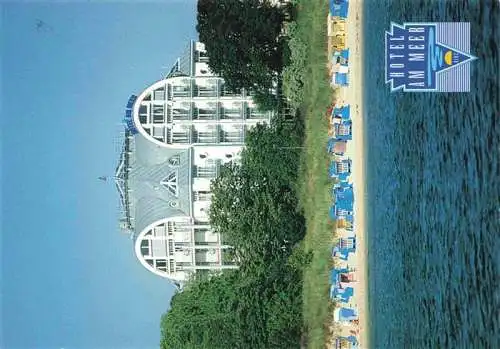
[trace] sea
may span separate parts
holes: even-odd
[[[366,0],[364,5],[365,65],[364,99],[367,164],[367,231],[370,334],[372,348],[394,349],[405,348],[500,348],[500,63],[499,56],[500,34],[500,6],[497,0],[465,1],[393,0]],[[464,21],[471,23],[471,53],[479,58],[471,64],[471,93],[392,93],[384,81],[384,33],[392,22]]]

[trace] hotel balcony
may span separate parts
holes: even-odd
[[[244,143],[245,134],[245,130],[243,126],[241,126],[241,128],[242,129],[233,131],[223,130],[220,131],[220,138],[219,138],[221,143]]]
[[[169,94],[174,98],[184,98],[191,97],[192,95],[192,83],[191,79],[187,78],[180,82],[171,85],[171,89],[169,89]]]
[[[244,101],[222,101],[219,105],[219,118],[222,120],[244,120]]]
[[[195,97],[210,97],[214,98],[218,96],[218,93],[217,82],[216,82],[206,85],[202,85],[193,83],[193,87],[192,92],[193,90],[192,96]]]
[[[199,130],[195,128],[193,130],[193,143],[202,144],[215,144],[219,143],[219,136],[220,132],[219,127],[214,125],[207,129],[201,129]]]
[[[181,130],[173,130],[169,128],[166,128],[166,136],[167,144],[191,144],[192,142],[192,131],[190,128],[186,128]]]
[[[184,103],[186,104],[170,107],[167,110],[167,121],[168,123],[172,123],[176,121],[180,121],[191,120],[193,117],[193,107],[191,103]]]
[[[219,114],[219,110],[218,106],[214,103],[213,102],[214,106],[210,108],[197,108],[195,107],[193,114],[193,120],[197,120],[199,121],[206,120],[204,121],[213,120],[218,120]]]
[[[215,178],[219,174],[221,165],[221,161],[219,160],[207,160],[206,164],[202,166],[198,165],[193,166],[193,171],[192,176],[196,178]]]
[[[209,58],[206,52],[207,51],[199,50],[195,50],[194,55],[194,59],[196,63],[207,63],[209,62]]]
[[[244,89],[238,89],[235,91],[234,92],[229,89],[225,83],[222,83],[220,87],[220,97],[234,97],[232,98],[239,97],[243,97],[245,93],[244,94]]]

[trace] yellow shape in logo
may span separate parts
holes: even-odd
[[[451,64],[452,66],[452,51],[450,50],[446,52],[444,56],[444,60],[446,64],[450,66]]]

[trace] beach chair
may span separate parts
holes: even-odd
[[[332,248],[332,258],[339,258],[340,260],[347,261],[349,258],[349,254],[355,252],[355,248],[345,248],[341,249],[337,246],[336,246]]]
[[[335,287],[333,284],[330,289],[330,298],[333,300],[338,300],[344,303],[348,303],[351,298],[354,294],[354,288],[352,287],[343,288]]]
[[[341,120],[350,120],[350,105],[346,105],[340,108],[333,108],[332,112],[332,116],[339,116],[343,119]]]
[[[342,238],[338,238],[336,246],[337,247],[342,250],[343,249],[348,249],[351,251],[355,251],[356,247],[356,237],[354,236],[352,237]]]
[[[342,218],[336,219],[337,227],[338,228],[340,228],[345,229],[350,231],[354,231],[354,227],[353,222],[354,221],[348,220],[344,217],[340,217]]]
[[[342,155],[345,153],[346,149],[347,142],[345,141],[339,141],[331,138],[328,140],[327,147],[327,151],[328,153],[332,153],[336,155]]]
[[[331,16],[335,17],[339,17],[344,19],[347,18],[348,14],[348,0],[330,0],[330,12]]]
[[[339,322],[350,322],[358,320],[358,316],[357,312],[353,309],[349,308],[342,308],[344,307],[335,309],[334,314],[334,321]]]
[[[346,159],[342,160],[332,160],[329,169],[329,174],[331,178],[336,178],[342,181],[346,181],[351,173],[351,163],[352,163],[350,159]]]
[[[345,203],[341,206],[347,210],[353,210],[348,208],[353,205],[354,201],[354,196],[353,185],[345,182],[335,183],[334,185],[332,194],[335,198],[336,202],[340,202],[342,201]]]
[[[353,349],[358,348],[359,343],[356,337],[354,336],[340,336],[336,338],[335,343],[335,349]]]
[[[335,64],[340,64],[344,66],[348,66],[349,56],[349,49],[342,49],[344,50],[336,51],[332,54],[332,63]]]
[[[346,73],[335,73],[334,78],[333,84],[335,85],[342,86],[348,86],[348,74]]]
[[[340,282],[341,278],[341,275],[344,273],[348,273],[350,269],[346,268],[333,268],[330,272],[330,284],[333,285],[338,286]]]
[[[336,34],[336,35],[332,37],[332,45],[333,49],[337,50],[341,50],[345,49],[346,45],[346,36],[344,35]]]

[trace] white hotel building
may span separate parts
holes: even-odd
[[[236,94],[230,92],[225,86],[223,79],[212,74],[207,64],[208,60],[203,44],[191,41],[186,51],[165,78],[152,84],[137,96],[132,96],[127,106],[125,140],[115,175],[115,181],[119,192],[123,215],[120,221],[121,228],[133,235],[136,257],[145,268],[159,276],[167,278],[180,286],[195,272],[218,271],[237,267],[234,261],[227,257],[228,246],[222,237],[212,231],[207,216],[211,197],[210,188],[211,180],[216,177],[222,164],[238,159],[248,130],[258,123],[269,122],[271,114],[260,112],[252,101],[252,97],[243,90]]]

